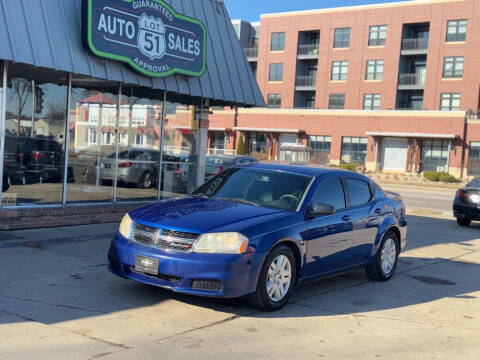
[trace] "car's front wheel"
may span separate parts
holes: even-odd
[[[295,288],[297,275],[296,264],[295,258],[290,248],[285,245],[280,245],[271,251],[263,265],[260,274],[257,285],[256,292],[250,299],[250,303],[254,306],[265,311],[273,311],[279,309],[285,305],[288,301]]]
[[[366,273],[371,280],[378,281],[388,281],[394,274],[397,266],[399,251],[399,239],[396,233],[392,231],[388,231],[385,235],[382,241],[376,257],[375,261],[366,267]]]
[[[466,218],[457,218],[457,223],[458,225],[463,227],[467,227],[471,224],[471,220],[465,217]]]

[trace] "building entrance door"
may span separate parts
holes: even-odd
[[[383,170],[404,171],[406,170],[407,159],[408,149],[408,140],[401,138],[385,138],[382,143],[382,153],[381,164]]]

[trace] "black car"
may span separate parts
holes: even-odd
[[[464,187],[464,188],[457,190],[453,204],[453,213],[457,220],[458,225],[463,226],[469,226],[472,220],[480,220],[480,178],[476,178]]]

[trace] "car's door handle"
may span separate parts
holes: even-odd
[[[347,222],[352,220],[352,218],[350,216],[346,215],[342,217],[341,220]]]

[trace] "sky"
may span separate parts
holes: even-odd
[[[280,12],[317,9],[346,6],[351,6],[384,3],[402,1],[400,0],[224,0],[227,8],[230,15],[231,19],[242,19],[248,21],[258,21],[261,14],[275,13]]]

